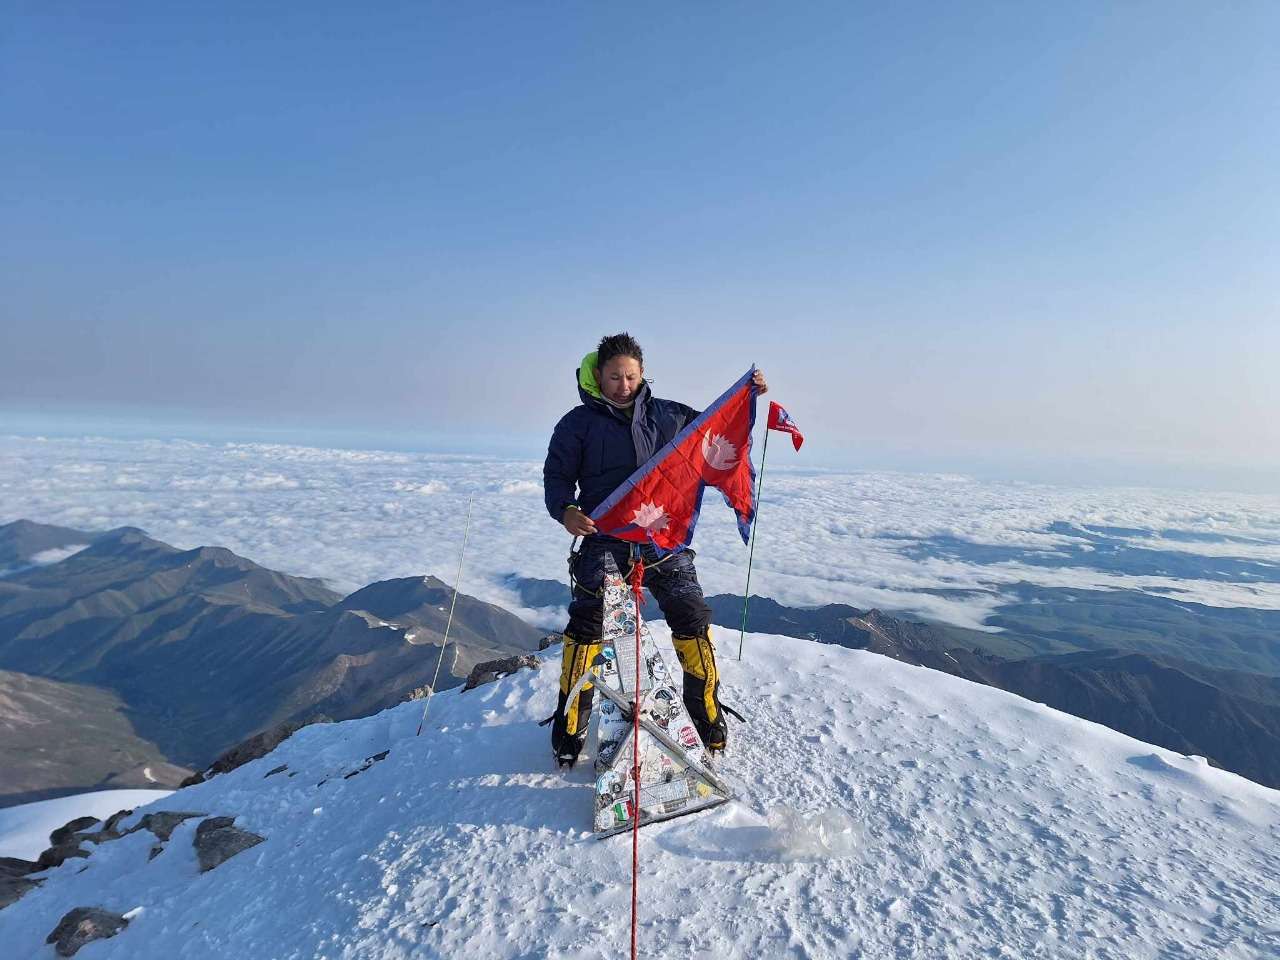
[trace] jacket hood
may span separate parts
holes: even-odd
[[[584,356],[579,366],[577,375],[579,388],[588,395],[598,399],[604,399],[598,384],[595,372],[597,368],[597,351],[591,351]]]
[[[596,377],[598,351],[591,351],[585,355],[579,365],[576,377],[580,397],[583,403],[589,406],[597,406],[603,409],[621,412],[621,408],[616,407],[604,398]],[[643,379],[636,393],[635,402],[641,404],[646,400],[649,394],[648,382]]]

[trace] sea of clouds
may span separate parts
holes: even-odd
[[[218,544],[284,573],[320,577],[342,593],[381,579],[431,573],[453,583],[470,498],[474,512],[462,580],[463,591],[520,611],[520,601],[504,581],[509,574],[565,581],[570,539],[543,509],[540,462],[456,455],[345,450],[256,443],[204,443],[176,440],[60,439],[0,436],[0,523],[22,518],[94,531],[130,524],[180,548]],[[1088,548],[1088,540],[1046,529],[1054,522],[1124,528],[1133,546],[1211,557],[1235,556],[1270,566],[1280,565],[1280,497],[1126,488],[1078,488],[977,480],[966,476],[804,471],[770,461],[763,488],[750,592],[798,606],[837,602],[919,615],[977,628],[1019,582],[1079,589],[1130,589],[1213,605],[1280,609],[1280,583],[1126,575],[1082,565],[1047,566],[1015,560],[982,563],[942,556],[910,556],[914,547],[939,536],[1014,549],[1028,558],[1055,557],[1071,546]],[[695,541],[698,568],[707,593],[742,593],[748,552],[718,494],[708,491]],[[557,626],[558,611],[524,612],[545,626]],[[1203,540],[1168,535],[1170,531],[1204,536]]]

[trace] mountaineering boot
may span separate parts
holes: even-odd
[[[562,668],[557,709],[552,720],[552,748],[559,766],[573,767],[585,742],[594,693],[592,684],[588,681],[571,704],[566,702],[572,689],[601,652],[601,643],[579,642],[567,633],[563,636],[562,655]]]
[[[713,646],[708,627],[701,635],[692,637],[672,636],[673,645],[684,672],[683,691],[684,703],[706,748],[713,753],[725,749],[727,737],[727,727],[719,697],[719,683]]]

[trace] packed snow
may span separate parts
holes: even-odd
[[[50,833],[72,820],[84,816],[104,818],[119,810],[151,803],[171,794],[170,790],[123,789],[90,792],[0,809],[0,856],[34,860],[48,847]]]
[[[647,827],[640,834],[640,953],[647,957],[962,958],[1256,958],[1280,956],[1280,792],[988,687],[863,652],[775,636],[749,635],[741,664],[722,652],[723,698],[746,714],[718,768],[739,790],[739,799],[710,811]],[[536,724],[554,709],[559,656],[552,650],[539,671],[526,671],[470,692],[435,696],[426,731],[414,738],[422,704],[406,703],[370,718],[303,729],[269,756],[150,806],[237,817],[236,825],[268,839],[202,875],[191,845],[199,819],[185,821],[158,857],[147,861],[154,838],[143,830],[48,873],[49,882],[0,914],[8,957],[49,958],[44,938],[68,909],[100,905],[133,918],[121,934],[85,948],[92,960],[169,960],[173,957],[372,958],[598,958],[628,955],[630,839],[597,840],[589,832],[593,789],[589,763],[566,775],[553,769],[546,730]],[[347,776],[385,749],[389,756]]]

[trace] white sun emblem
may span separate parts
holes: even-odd
[[[702,443],[702,453],[708,465],[712,470],[721,471],[730,470],[738,461],[737,447],[722,435],[709,433],[704,435]]]
[[[663,508],[651,502],[645,502],[635,511],[631,523],[650,532],[660,532],[667,527],[670,519]]]

